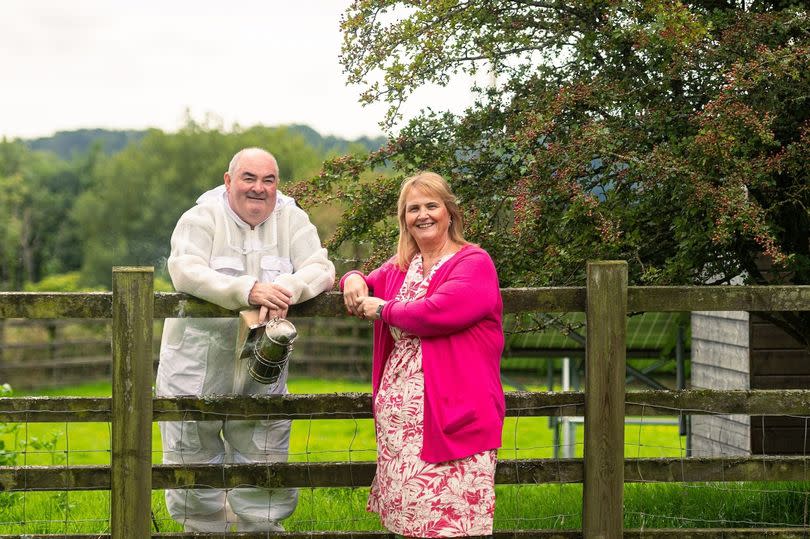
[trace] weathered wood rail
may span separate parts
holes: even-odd
[[[0,379],[16,389],[38,389],[83,383],[109,381],[112,369],[110,332],[110,319],[0,319]],[[339,318],[311,317],[294,319],[300,335],[307,337],[300,340],[296,348],[295,361],[290,367],[295,375],[321,376],[340,371],[365,379],[370,376],[371,356],[371,327],[355,318]],[[154,335],[153,358],[157,364],[160,339],[161,319],[156,319]]]
[[[807,532],[781,528],[755,529],[622,530],[623,483],[638,481],[757,481],[810,480],[810,457],[624,459],[624,415],[662,415],[720,413],[810,416],[810,391],[716,391],[704,390],[624,392],[625,313],[638,311],[745,310],[810,310],[810,287],[628,287],[625,262],[590,263],[586,287],[502,290],[506,312],[583,312],[596,323],[587,324],[586,389],[581,393],[510,393],[507,398],[508,416],[585,415],[584,459],[545,459],[501,460],[495,480],[502,484],[583,482],[583,530],[512,530],[496,532],[496,537],[800,537]],[[295,419],[370,418],[370,395],[361,394],[297,395],[264,397],[152,398],[151,328],[155,318],[237,316],[235,312],[180,294],[152,293],[152,268],[115,268],[112,293],[0,293],[0,318],[111,318],[113,322],[113,398],[0,398],[0,421],[110,421],[113,426],[111,466],[0,467],[0,491],[97,489],[111,491],[110,534],[74,535],[28,535],[24,537],[182,537],[190,535],[150,533],[150,490],[193,485],[222,487],[252,484],[259,486],[344,487],[367,486],[374,472],[374,462],[282,463],[255,465],[151,465],[151,421],[205,418],[227,414],[232,417],[289,417]],[[332,292],[291,309],[292,317],[343,317],[342,298]],[[285,537],[390,537],[382,532],[281,533]],[[267,537],[263,534],[241,534],[237,537]]]

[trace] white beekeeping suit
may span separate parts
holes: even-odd
[[[205,193],[179,220],[171,238],[171,255],[167,263],[175,289],[230,309],[248,308],[248,295],[256,282],[279,284],[291,292],[293,304],[309,299],[331,288],[334,282],[335,270],[319,240],[316,228],[291,198],[278,192],[275,207],[265,221],[252,228],[230,208],[224,185]],[[163,332],[156,386],[157,396],[224,394],[287,393],[285,368],[277,385],[263,385],[246,376],[234,376],[236,339],[239,321],[235,318],[166,319]],[[242,420],[160,422],[165,463],[241,463],[286,461],[289,445],[290,421]],[[282,530],[278,522],[291,514],[297,503],[297,489],[240,488],[227,491],[216,489],[179,489],[166,491],[166,501],[171,517],[185,525],[187,531],[227,532],[226,501],[238,518],[238,531]]]

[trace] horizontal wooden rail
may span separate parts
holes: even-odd
[[[677,529],[625,529],[622,536],[626,539],[700,539],[704,538],[743,539],[776,537],[782,539],[808,539],[807,528],[728,528],[716,529],[694,528],[681,528]],[[396,539],[396,535],[382,531],[331,531],[274,532],[271,537],[282,539],[329,539],[333,538],[362,539]],[[540,530],[494,530],[493,539],[581,539],[584,535],[578,530],[538,529]],[[109,539],[111,534],[26,534],[24,535],[0,535],[1,539]],[[229,537],[221,534],[163,533],[154,532],[151,538],[216,538]],[[267,539],[268,535],[264,532],[241,532],[234,536],[240,539]]]
[[[112,317],[112,292],[61,293],[23,292],[0,292],[0,319],[7,318],[47,319],[54,318],[102,318],[107,319]]]
[[[724,528],[720,529],[692,528],[664,529],[625,529],[622,536],[626,539],[700,539],[704,538],[743,539],[776,537],[782,539],[808,539],[807,528]],[[333,538],[362,539],[396,539],[396,535],[382,531],[331,531],[273,532],[272,537],[282,539],[329,539]],[[537,530],[494,530],[493,539],[582,539],[582,532],[577,530],[539,529]],[[0,535],[1,539],[109,539],[111,534],[62,534],[52,535],[46,534]],[[162,538],[216,538],[229,537],[221,534],[163,533],[155,532],[150,536],[155,539]],[[267,539],[268,535],[264,532],[241,532],[234,536],[240,539]]]
[[[714,311],[805,311],[810,310],[810,286],[683,286],[667,287],[629,286],[628,291],[628,311],[661,312]]]
[[[810,286],[683,286],[665,287],[629,286],[628,291],[628,310],[634,312],[644,311],[661,312],[742,310],[747,311],[810,311]],[[54,319],[59,318],[110,318],[112,313],[112,294],[108,292],[70,293],[0,292],[0,318]],[[556,288],[503,288],[502,292],[505,313],[536,312],[583,312],[585,305],[585,287],[560,287]],[[228,310],[187,295],[178,293],[155,293],[154,318],[189,317],[225,317],[236,316],[238,312]],[[290,309],[290,317],[335,317],[346,316],[340,292],[329,292]]]
[[[267,488],[290,487],[311,488],[354,487],[369,487],[377,467],[374,461],[349,462],[298,462],[259,464],[210,464],[152,465],[152,488],[156,490],[181,487],[210,488],[232,488],[249,485]],[[624,479],[625,483],[640,482],[726,482],[749,481],[810,481],[810,457],[796,456],[753,457],[661,458],[624,459]],[[36,466],[0,467],[0,492],[43,490],[53,491],[68,490],[110,490],[110,467],[101,465],[91,466]],[[496,484],[582,483],[584,474],[583,459],[519,459],[498,461],[496,473]]]
[[[110,339],[87,338],[89,339],[66,339],[43,342],[8,343],[6,344],[0,343],[0,350],[16,350],[20,349],[29,350],[39,350],[62,347],[73,346],[105,346],[110,349]]]
[[[12,318],[1,321],[7,328],[22,327],[30,327],[35,326],[41,328],[62,328],[66,326],[72,326],[78,324],[85,326],[105,326],[110,324],[109,320],[102,318],[83,318],[79,320],[67,318],[61,319],[35,319]]]
[[[153,417],[155,421],[178,420],[207,420],[244,417],[263,417],[303,419],[359,419],[371,417],[371,396],[367,393],[332,393],[328,394],[302,394],[255,396],[227,396],[155,398],[153,402]],[[656,416],[726,414],[810,416],[810,390],[724,390],[692,389],[677,391],[649,391],[627,392],[624,413],[631,416]],[[0,399],[0,422],[110,422],[110,397],[6,397]],[[506,392],[507,415],[511,417],[583,416],[584,392],[526,392]]]

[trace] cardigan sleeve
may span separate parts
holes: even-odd
[[[494,311],[501,303],[499,286],[496,269],[489,255],[484,250],[466,256],[455,265],[431,294],[422,299],[410,302],[388,301],[383,309],[382,318],[390,324],[420,337],[427,337],[457,332],[473,325]]]
[[[366,283],[368,285],[367,277],[361,271],[357,270],[351,270],[344,274],[341,278],[339,282],[339,288],[341,292],[344,290],[344,284],[347,278],[353,275],[357,275],[361,277]]]
[[[390,269],[390,260],[374,270],[368,275],[358,270],[352,270],[343,275],[339,283],[339,289],[343,292],[345,281],[350,275],[358,275],[363,278],[369,289],[369,293],[373,295],[376,288],[382,290],[385,277],[384,272]]]

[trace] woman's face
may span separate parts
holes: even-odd
[[[417,188],[413,188],[406,196],[405,205],[405,221],[407,229],[421,250],[442,244],[447,241],[450,222],[450,215],[443,201],[434,195],[429,194]]]

